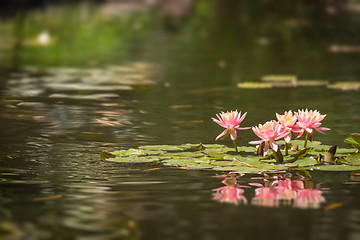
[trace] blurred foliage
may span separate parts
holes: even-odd
[[[2,33],[0,40],[5,59],[9,64],[13,63],[17,65],[23,63],[48,66],[59,65],[78,65],[82,66],[98,64],[108,60],[115,55],[117,58],[125,57],[131,52],[130,43],[134,42],[145,37],[146,33],[143,29],[147,28],[151,21],[150,15],[146,12],[138,12],[130,14],[125,13],[114,16],[107,16],[96,7],[89,4],[78,4],[70,6],[61,6],[53,7],[47,11],[39,11],[23,12],[10,19],[0,22],[0,26]]]

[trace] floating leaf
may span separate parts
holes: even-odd
[[[301,81],[297,81],[297,85],[300,86],[325,86],[329,84],[329,82],[324,80],[299,80]]]
[[[268,156],[255,156],[256,148],[244,146],[239,148],[239,153],[234,152],[232,148],[216,144],[193,144],[171,145],[161,145],[141,146],[137,149],[133,148],[111,152],[102,152],[100,156],[110,162],[131,163],[136,163],[159,162],[166,166],[188,169],[205,169],[219,171],[231,171],[245,173],[272,172],[282,171],[295,168],[300,169],[313,169],[325,171],[351,171],[360,170],[360,154],[350,154],[355,152],[355,149],[344,149],[338,148],[334,157],[330,162],[337,164],[319,165],[315,158],[319,156],[319,152],[324,156],[332,146],[327,145],[323,145],[319,142],[314,141],[309,143],[308,147],[304,151],[300,150],[298,154],[292,152],[284,159],[287,164],[278,164],[275,159]],[[294,140],[291,144],[296,144],[300,145],[304,141]]]
[[[266,76],[262,76],[261,80],[271,84],[274,87],[296,87],[297,85],[297,77],[293,75],[270,75]]]
[[[340,154],[344,154],[355,153],[356,151],[356,149],[341,148],[337,148],[336,154],[338,155]]]
[[[161,157],[155,156],[137,157],[139,156],[125,156],[121,157],[118,157],[105,159],[108,161],[113,162],[133,163],[142,163],[158,161],[162,159]]]
[[[238,88],[249,89],[262,89],[271,88],[273,87],[272,84],[268,83],[251,82],[240,82],[242,83],[238,83],[237,86]]]
[[[311,167],[312,170],[331,171],[350,171],[359,170],[360,168],[360,166],[341,165],[340,165],[321,165],[317,166]]]
[[[339,160],[342,162],[349,165],[356,166],[360,166],[360,153],[356,153],[358,154],[349,155],[345,157],[346,158]]]
[[[300,167],[305,166],[312,166],[318,163],[317,162],[314,158],[302,158],[304,159],[300,159],[292,163],[288,163],[285,165],[290,166],[296,166]]]
[[[337,83],[330,84],[329,83],[328,88],[341,90],[343,91],[356,90],[360,90],[360,82],[335,82]]]
[[[144,146],[140,146],[139,149],[148,150],[155,150],[172,151],[180,151],[186,149],[186,147],[174,145],[148,145]]]
[[[360,148],[360,133],[353,133],[351,134],[344,140],[345,142],[350,144],[355,148]]]

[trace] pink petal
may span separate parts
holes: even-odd
[[[331,129],[324,127],[319,127],[314,129],[323,134],[325,134],[323,131],[327,130],[331,130]]]
[[[228,129],[225,129],[221,134],[217,136],[215,140],[217,140],[222,137],[226,135],[228,131]]]
[[[237,134],[236,130],[232,129],[230,132],[230,136],[233,141],[236,140],[237,136]]]
[[[251,128],[252,127],[235,127],[236,129],[241,130],[247,130]]]
[[[288,143],[290,142],[291,138],[291,131],[289,134],[284,137],[285,142]]]
[[[239,122],[242,122],[246,116],[247,114],[247,113],[246,111],[240,119]],[[241,112],[238,114],[241,115]]]
[[[249,144],[256,145],[260,144],[264,141],[263,140],[259,140],[257,141],[250,141]]]
[[[213,121],[221,126],[225,128],[227,128],[226,124],[222,121],[214,118],[212,118]]]
[[[278,149],[278,145],[274,140],[270,140],[269,143],[271,148],[272,148],[276,153]]]

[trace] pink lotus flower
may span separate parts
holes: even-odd
[[[227,113],[221,112],[220,115],[216,114],[217,118],[218,119],[213,118],[211,119],[215,122],[226,129],[219,135],[217,136],[215,140],[217,140],[222,137],[223,137],[229,133],[231,138],[234,142],[237,138],[237,134],[236,129],[241,130],[251,129],[249,128],[251,127],[245,127],[243,128],[239,127],[240,123],[243,121],[247,114],[247,112],[245,112],[241,117],[241,112],[240,112],[236,111],[226,112]]]
[[[311,135],[313,134],[313,129],[314,129],[323,134],[325,134],[321,131],[330,130],[329,128],[324,127],[320,127],[321,123],[321,122],[325,117],[327,115],[321,115],[316,109],[315,111],[306,109],[305,111],[303,110],[298,110],[298,112],[294,114],[297,117],[298,121],[297,125],[301,128],[300,135],[301,136],[305,130],[307,132]]]
[[[287,133],[284,137],[285,142],[288,143],[290,142],[291,138],[291,132],[298,133],[299,133],[301,129],[300,128],[297,124],[296,126],[297,117],[294,115],[293,114],[291,110],[287,112],[285,111],[283,115],[276,113],[276,116],[278,120],[285,129],[285,133],[286,131]]]
[[[272,120],[267,122],[263,125],[259,124],[259,126],[257,127],[252,127],[253,132],[262,140],[248,142],[250,143],[248,144],[260,144],[265,141],[264,152],[264,156],[266,155],[269,150],[269,146],[272,150],[273,149],[276,153],[278,149],[278,145],[275,141],[285,136],[287,133],[280,123],[276,121]]]

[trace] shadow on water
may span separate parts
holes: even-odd
[[[211,119],[217,112],[237,109],[248,114],[242,125],[253,126],[275,118],[275,113],[305,108],[316,109],[327,116],[322,123],[332,129],[327,135],[315,134],[315,140],[347,147],[343,140],[350,133],[359,131],[360,110],[359,84],[359,7],[357,1],[294,1],[290,2],[217,0],[151,1],[129,1],[44,1],[30,8],[24,0],[22,7],[9,1],[1,2],[0,39],[0,137],[0,235],[2,239],[215,239],[222,237],[250,238],[333,239],[355,239],[359,234],[359,180],[357,174],[312,172],[312,179],[303,179],[297,175],[279,177],[249,174],[230,180],[234,175],[209,171],[193,171],[169,168],[154,163],[142,164],[118,164],[100,160],[98,153],[103,150],[115,150],[152,144],[212,143],[221,130]],[[316,83],[319,79],[323,85],[268,88],[239,88],[238,83],[262,83],[261,77],[270,75],[295,75],[299,82]],[[241,131],[240,144],[245,145],[256,137],[251,131]],[[333,83],[355,82],[348,88],[329,88]],[[232,145],[229,140],[222,140],[222,144]]]

